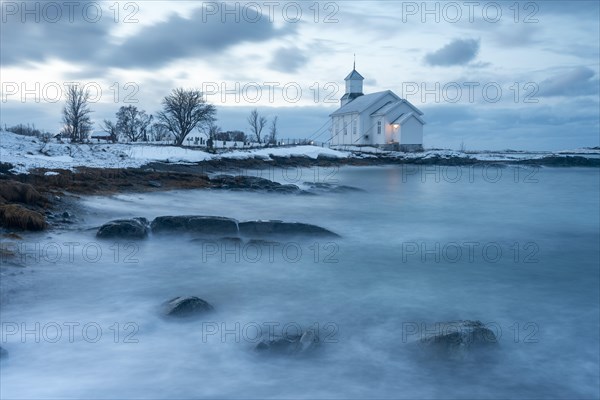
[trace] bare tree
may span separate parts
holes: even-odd
[[[162,102],[164,109],[157,114],[158,121],[174,134],[176,144],[181,146],[186,136],[193,130],[209,124],[215,120],[216,109],[213,105],[207,104],[199,90],[191,89],[187,90],[182,88],[172,90],[171,94],[165,97]]]
[[[231,140],[241,142],[247,142],[247,138],[244,132],[240,131],[232,131],[231,133],[230,131]]]
[[[270,127],[270,142],[274,144],[277,144],[277,137],[278,131],[277,126],[278,118],[279,117],[275,116],[272,121]]]
[[[141,110],[138,110],[135,106],[131,105],[127,106],[122,106],[116,114],[117,118],[116,126],[118,133],[124,136],[127,142],[136,142],[141,139],[145,139],[147,142],[147,129],[152,120],[152,116],[147,115],[145,111]]]
[[[118,131],[115,123],[109,120],[105,119],[101,125],[102,126],[100,126],[103,131],[108,133],[112,142],[115,143],[118,141]]]
[[[74,85],[69,85],[66,91],[66,103],[63,109],[63,121],[64,125],[62,134],[70,137],[72,142],[83,142],[88,136],[92,129],[92,123],[89,114],[92,112],[89,107],[89,101],[90,95],[89,91]]]
[[[164,125],[160,123],[155,123],[151,125],[150,130],[153,140],[158,141],[172,140],[172,134],[165,125]]]
[[[251,128],[251,131],[255,136],[258,143],[261,143],[261,133],[268,120],[264,117],[259,115],[257,109],[254,109],[250,114],[247,120]]]
[[[221,128],[212,122],[210,122],[207,127],[206,131],[208,135],[209,138],[215,140],[215,139],[224,140],[219,138],[221,132]],[[226,140],[228,139],[223,139]]]
[[[150,129],[151,131],[151,124],[153,119],[153,115],[146,115],[144,111],[143,113],[144,114],[140,116],[140,125],[141,139],[146,142],[150,141],[149,140],[148,130]]]

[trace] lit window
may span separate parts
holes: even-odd
[[[377,124],[377,133],[380,134],[381,134],[382,130],[382,125],[381,121],[378,121]]]

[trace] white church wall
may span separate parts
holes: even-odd
[[[400,128],[400,145],[411,144],[423,144],[423,125],[414,117],[410,117]]]

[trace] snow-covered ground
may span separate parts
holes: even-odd
[[[298,156],[305,156],[315,158],[322,154],[332,157],[347,158],[351,153],[313,146],[302,146],[245,150],[239,150],[218,154],[211,154],[199,149],[185,148],[176,146],[143,144],[125,144],[121,143],[109,144],[79,144],[51,142],[45,143],[36,138],[19,135],[4,131],[0,131],[0,161],[15,165],[14,172],[23,173],[35,168],[56,169],[71,169],[82,166],[102,168],[126,168],[139,167],[151,162],[194,163],[207,160],[224,158],[233,159],[245,159],[252,158],[269,159],[270,155],[281,157]]]
[[[321,154],[329,157],[344,158],[352,157],[361,158],[377,157],[382,155],[407,159],[442,157],[440,158],[473,158],[483,161],[510,161],[541,158],[552,154],[564,156],[571,155],[582,155],[588,157],[600,157],[600,150],[592,149],[581,149],[554,153],[546,152],[497,152],[485,151],[468,153],[450,150],[430,150],[419,153],[387,152],[374,147],[361,147],[345,148],[344,151],[311,145],[245,150],[237,150],[216,154],[208,153],[200,149],[188,148],[167,145],[145,144],[104,143],[86,144],[59,143],[55,141],[44,143],[37,138],[18,135],[10,132],[0,131],[0,161],[14,165],[13,172],[24,173],[36,168],[53,169],[70,169],[83,166],[101,168],[126,168],[139,167],[151,162],[192,163],[217,159],[243,159],[256,158],[269,160],[271,156],[280,157],[303,156],[315,159]]]

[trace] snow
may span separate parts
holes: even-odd
[[[55,169],[73,169],[77,167],[110,168],[134,168],[153,162],[188,163],[195,163],[208,160],[221,159],[246,159],[253,158],[269,160],[271,155],[278,157],[305,156],[315,159],[322,154],[332,157],[344,158],[349,157],[350,153],[314,146],[302,146],[245,150],[239,150],[218,154],[213,154],[197,149],[166,145],[145,144],[101,143],[80,144],[51,142],[45,143],[36,138],[19,135],[10,132],[0,131],[0,161],[14,165],[13,171],[17,173],[26,173],[34,168]]]
[[[464,152],[449,150],[429,150],[419,153],[410,153],[386,151],[375,147],[348,147],[342,151],[323,147],[307,145],[243,150],[239,149],[216,154],[209,153],[197,148],[189,148],[176,146],[145,143],[130,144],[118,143],[95,143],[83,144],[61,143],[54,141],[45,143],[34,137],[23,136],[0,130],[0,161],[14,165],[13,173],[26,173],[34,168],[55,169],[73,169],[77,167],[108,168],[133,168],[142,166],[151,162],[194,163],[210,160],[227,159],[239,160],[250,159],[258,159],[269,161],[273,157],[285,157],[300,156],[315,159],[322,155],[331,158],[370,158],[383,155],[406,160],[438,158],[471,158],[483,161],[494,162],[537,159],[551,155],[563,156],[578,155],[594,158],[600,156],[600,151],[595,149],[580,149],[553,153],[549,152],[518,152],[514,151],[494,152],[490,151]]]

